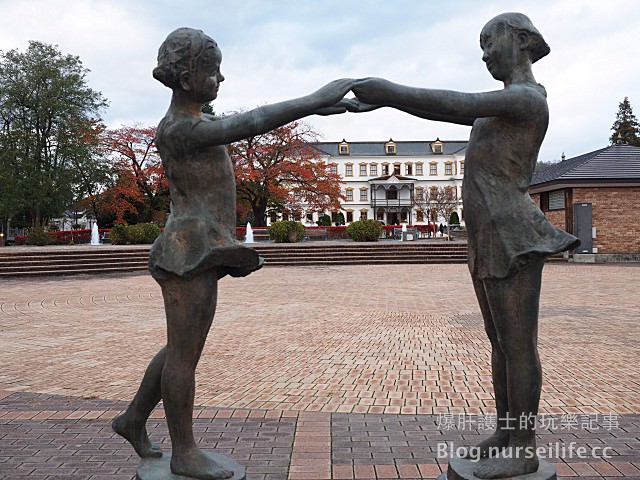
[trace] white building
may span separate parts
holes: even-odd
[[[456,201],[459,218],[463,220],[462,199],[462,182],[467,141],[394,141],[369,142],[319,142],[314,144],[327,164],[344,179],[343,192],[346,200],[342,202],[341,211],[347,224],[360,219],[377,219],[388,225],[406,223],[410,225],[422,225],[431,222],[446,223],[446,219],[429,217],[419,199],[424,197],[434,188],[450,188]],[[318,213],[308,212],[302,220],[307,225],[316,224]],[[340,212],[331,212],[334,223]]]

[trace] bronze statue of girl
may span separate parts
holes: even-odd
[[[532,72],[532,64],[548,54],[550,49],[527,16],[517,13],[505,13],[494,18],[481,30],[480,43],[487,69],[495,79],[505,83],[502,90],[480,93],[470,93],[409,87],[374,78],[358,81],[353,89],[358,101],[351,100],[350,111],[362,112],[385,106],[393,107],[422,118],[473,126],[466,152],[463,186],[464,215],[469,238],[469,267],[492,350],[492,374],[498,421],[496,432],[477,447],[483,457],[499,451],[500,455],[489,458],[476,468],[475,475],[481,478],[502,478],[535,472],[540,462],[535,454],[535,416],[538,411],[542,377],[537,348],[538,310],[543,263],[547,256],[575,247],[579,240],[550,223],[528,195],[528,189],[536,164],[538,152],[548,127],[548,111],[545,88],[537,83]]]
[[[173,90],[170,107],[157,128],[156,144],[168,178],[171,197],[171,212],[163,232],[151,248],[149,267],[151,273],[161,287],[166,311],[167,343],[149,364],[137,393],[126,411],[112,422],[113,429],[129,441],[140,457],[162,457],[162,451],[148,439],[146,421],[159,401],[163,401],[172,444],[170,467],[173,473],[194,478],[212,480],[230,478],[234,475],[212,456],[196,447],[192,426],[196,368],[215,313],[218,280],[226,275],[245,276],[261,267],[262,260],[255,251],[237,242],[235,236],[235,184],[233,168],[225,145],[245,138],[263,133],[302,117],[316,113],[327,114],[345,112],[344,108],[333,107],[351,88],[353,81],[348,79],[336,80],[307,96],[257,108],[248,112],[219,117],[201,113],[202,105],[216,98],[223,78],[220,68],[222,57],[216,42],[199,30],[181,28],[171,33],[159,49],[158,64],[153,73],[155,78]]]

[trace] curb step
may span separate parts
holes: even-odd
[[[345,244],[337,243],[333,245],[308,243],[299,245],[279,244],[251,245],[266,261],[265,266],[354,265],[465,263],[467,259],[467,245],[462,243],[453,245],[385,243],[381,244]],[[138,248],[101,246],[96,248],[70,247],[66,249],[57,249],[45,247],[26,251],[0,251],[0,278],[11,278],[62,275],[72,275],[146,271],[148,264],[149,247]]]

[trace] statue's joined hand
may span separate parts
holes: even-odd
[[[381,78],[370,77],[368,78],[357,80],[351,89],[356,96],[358,100],[364,104],[383,106],[385,101],[386,93],[389,89],[389,81]]]
[[[372,111],[381,107],[383,105],[374,105],[365,103],[356,98],[352,98],[346,99],[346,98],[336,104],[345,107],[347,111],[355,113],[360,113]]]

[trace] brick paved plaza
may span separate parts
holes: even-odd
[[[353,479],[435,478],[446,466],[446,458],[438,458],[438,445],[468,446],[487,433],[493,412],[488,347],[466,265],[401,265],[397,266],[265,268],[244,279],[222,279],[215,321],[198,372],[195,427],[202,445],[228,454],[246,467],[249,479]],[[163,305],[159,288],[148,274],[3,280],[0,290],[0,479],[132,479],[139,461],[132,449],[110,431],[110,421],[130,401],[149,359],[164,343]],[[609,448],[607,456],[549,458],[563,478],[640,478],[640,265],[582,265],[554,263],[545,266],[541,304],[539,346],[545,374],[538,444]],[[149,427],[152,438],[170,450],[162,409],[157,410]]]

